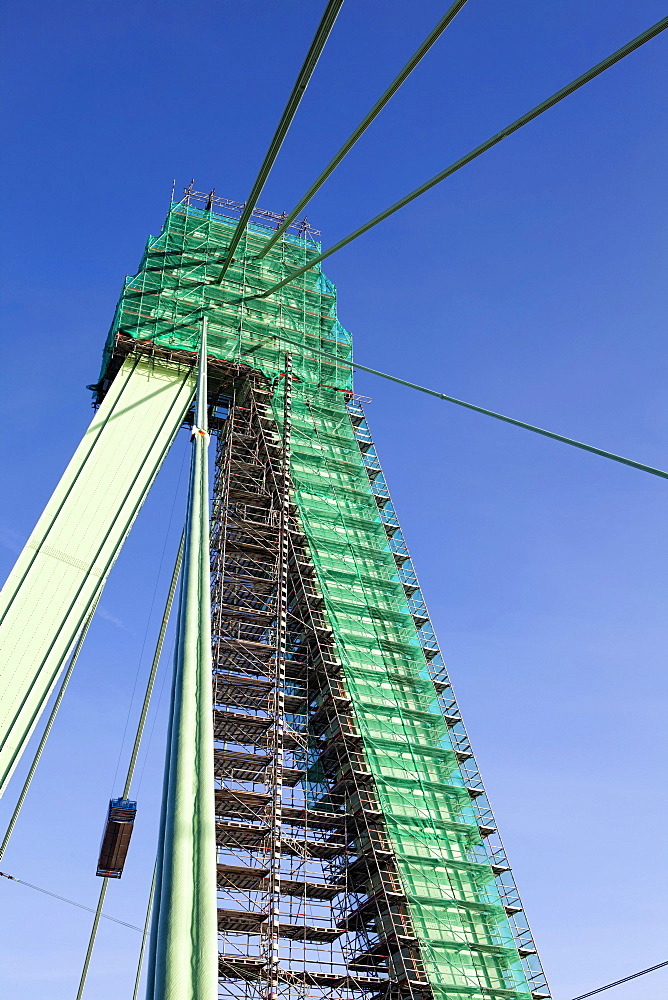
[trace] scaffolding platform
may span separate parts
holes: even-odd
[[[261,933],[262,926],[268,919],[267,914],[260,911],[248,911],[218,908],[218,929],[220,933],[239,933],[252,935]],[[331,942],[340,937],[343,932],[337,928],[279,922],[279,934],[281,938],[297,941],[324,942]]]

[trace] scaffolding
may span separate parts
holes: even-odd
[[[260,263],[253,259],[281,216],[255,214],[221,287],[214,283],[235,223],[233,203],[188,190],[183,201],[172,205],[161,235],[149,239],[137,275],[127,279],[105,350],[102,374],[95,390],[100,400],[127,355],[139,354],[160,368],[185,364],[197,347],[202,316],[208,322],[210,426],[217,436],[211,547],[213,676],[221,995],[232,997],[384,997],[492,1000],[542,1000],[549,991],[366,421],[362,398],[354,394],[349,365],[353,342],[336,317],[335,287],[315,268],[267,300],[253,298],[313,255],[315,234],[303,224],[287,232]]]

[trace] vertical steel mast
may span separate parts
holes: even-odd
[[[151,954],[149,963],[147,996],[156,1000],[215,1000],[217,993],[216,859],[213,754],[210,576],[207,393],[207,339],[204,319],[200,346],[195,418],[193,426],[190,482],[186,520],[184,561],[174,666],[174,679],[166,763],[165,793],[158,851]]]

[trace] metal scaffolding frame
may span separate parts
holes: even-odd
[[[284,378],[286,418],[280,433],[270,411],[271,394],[261,378],[238,382],[219,443],[213,504],[212,583],[216,757],[222,993],[231,997],[313,995],[314,988],[336,997],[425,994],[427,986],[386,836],[356,729],[306,543],[288,494],[288,469],[290,374]]]
[[[100,382],[94,387],[99,402],[126,356],[139,354],[157,367],[191,365],[200,321],[208,317],[209,425],[217,440],[211,540],[212,624],[220,993],[224,997],[273,999],[321,996],[456,1000],[542,1000],[549,997],[547,986],[367,425],[361,397],[354,396],[350,373],[351,338],[337,320],[335,288],[316,268],[272,300],[243,301],[237,292],[263,289],[309,254],[311,241],[306,235],[286,235],[260,263],[253,258],[270,230],[254,221],[222,289],[213,282],[235,220],[218,215],[214,198],[203,210],[187,201],[173,205],[161,235],[149,239],[137,276],[127,279],[109,338]]]

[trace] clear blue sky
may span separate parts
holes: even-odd
[[[358,378],[358,390],[373,397],[368,417],[436,624],[553,990],[563,1000],[666,958],[666,810],[667,483],[367,377]],[[7,573],[92,415],[85,384],[96,381],[102,346],[124,276],[135,269],[148,233],[158,233],[174,179],[244,200],[324,5],[314,0],[152,0],[62,0],[58,4],[27,0],[4,9],[2,457],[4,488],[0,494],[0,573]],[[668,468],[665,289],[666,63],[668,37],[662,36],[327,263],[327,273],[338,284],[341,321],[355,334],[358,360],[652,464]],[[417,72],[307,211],[311,220],[333,242],[666,14],[661,0],[471,0]],[[108,796],[122,787],[114,777],[136,677],[144,681],[182,516],[185,440],[181,437],[116,567],[3,869],[91,906],[100,885],[93,873]],[[445,0],[347,0],[260,204],[288,210],[442,13]],[[89,914],[0,879],[0,985],[10,1000],[73,1000],[90,925]],[[140,814],[126,874],[109,892],[108,913],[141,924],[153,857],[165,704],[162,698],[138,794]],[[109,922],[101,930],[86,997],[107,1000],[130,996],[139,935]],[[668,991],[668,969],[611,992],[615,1000],[658,1000]],[[0,803],[5,818],[15,791]]]

